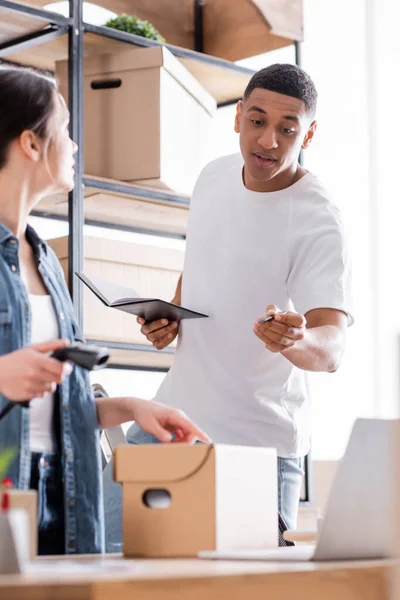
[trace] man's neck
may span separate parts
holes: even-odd
[[[291,169],[279,174],[270,180],[264,181],[255,180],[250,177],[244,165],[243,172],[243,182],[246,188],[252,191],[259,192],[276,192],[288,188],[304,176],[308,172],[299,163]]]

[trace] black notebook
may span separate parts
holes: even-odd
[[[205,318],[209,316],[156,298],[142,298],[132,289],[105,281],[100,278],[93,276],[88,277],[83,273],[75,273],[78,277],[105,305],[143,318],[147,321],[152,321],[162,319],[166,319],[169,321],[181,321],[182,319],[199,318]]]

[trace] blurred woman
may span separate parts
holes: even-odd
[[[0,422],[0,448],[13,447],[18,448],[18,455],[8,474],[19,489],[37,489],[39,508],[39,554],[90,553],[103,551],[104,539],[99,430],[134,420],[145,430],[164,442],[171,441],[173,433],[179,441],[192,442],[196,437],[206,442],[208,437],[180,412],[157,403],[133,398],[93,398],[87,372],[54,359],[49,353],[81,337],[73,313],[73,308],[60,264],[52,250],[27,223],[29,214],[43,197],[72,189],[74,180],[74,154],[79,150],[69,135],[69,112],[53,80],[27,69],[2,67],[0,71],[0,409],[10,400],[17,402],[33,399],[29,408],[18,406]]]

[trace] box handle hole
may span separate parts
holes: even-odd
[[[102,80],[92,81],[91,83],[91,87],[93,90],[110,89],[117,88],[121,87],[123,81],[119,78],[115,79]]]
[[[142,496],[142,500],[145,505],[150,508],[157,509],[164,509],[169,507],[171,503],[171,495],[168,490],[164,489],[149,489],[144,492]]]

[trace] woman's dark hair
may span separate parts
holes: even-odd
[[[23,131],[30,130],[45,140],[48,133],[47,126],[50,117],[54,109],[54,94],[56,87],[55,81],[50,78],[30,69],[16,67],[0,66],[0,170],[6,163],[9,144],[20,136]]]

